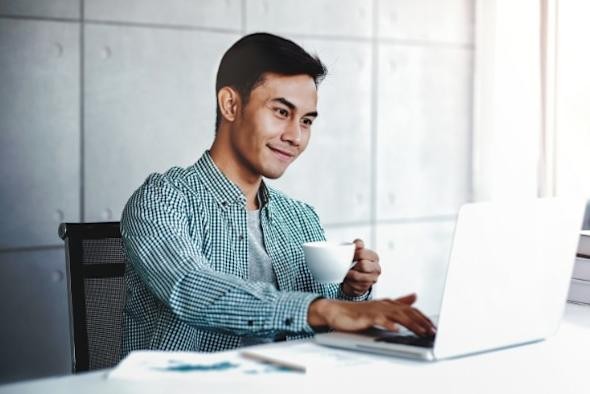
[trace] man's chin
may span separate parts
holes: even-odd
[[[274,180],[279,178],[283,175],[286,170],[286,168],[282,168],[284,169],[278,169],[268,170],[264,172],[263,176],[268,179]]]
[[[283,175],[284,171],[283,173],[277,174],[265,174],[264,177],[271,180],[275,180],[279,178]]]

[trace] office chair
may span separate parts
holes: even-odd
[[[59,227],[59,236],[65,241],[66,261],[68,275],[68,288],[70,312],[70,323],[72,339],[72,368],[74,373],[79,372],[112,367],[120,360],[121,348],[123,312],[126,292],[124,280],[125,260],[122,248],[119,222],[106,222],[104,223],[62,223]]]

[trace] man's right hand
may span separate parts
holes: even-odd
[[[328,299],[319,299],[311,303],[308,313],[308,323],[313,327],[326,326],[337,331],[359,331],[377,326],[393,331],[398,331],[398,324],[403,326],[420,336],[432,335],[436,332],[436,328],[430,319],[411,305],[416,301],[415,293],[396,299],[385,299],[361,302],[351,302]]]

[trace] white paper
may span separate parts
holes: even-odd
[[[319,345],[313,342],[307,341],[286,343],[258,346],[242,349],[240,353],[275,362],[279,365],[282,361],[285,365],[293,365],[305,369],[306,373],[325,373],[329,371],[339,370],[340,372],[344,369],[348,368],[363,369],[363,368],[374,369],[377,367],[391,365],[392,359],[388,357],[371,354],[331,348]]]
[[[205,379],[210,378],[214,380],[243,378],[250,379],[257,376],[282,375],[295,375],[302,374],[274,365],[265,364],[248,360],[242,357],[236,351],[213,353],[181,352],[149,351],[137,351],[131,353],[110,372],[109,379],[141,380],[184,379]]]

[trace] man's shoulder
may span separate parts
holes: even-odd
[[[123,213],[123,217],[129,211],[149,211],[158,212],[172,209],[177,210],[184,210],[187,206],[192,198],[201,195],[198,177],[193,165],[185,168],[178,166],[172,167],[162,172],[155,172],[150,174],[131,196],[127,202]]]
[[[146,186],[170,186],[181,189],[188,186],[195,186],[198,182],[197,172],[194,165],[187,167],[174,166],[162,172],[156,172],[149,174],[143,185]]]
[[[178,166],[172,167],[162,172],[156,172],[149,174],[142,184],[136,189],[127,202],[127,207],[142,206],[148,206],[152,207],[156,204],[160,204],[164,203],[175,206],[180,207],[185,205],[191,197],[200,195],[199,180],[193,165],[185,168]]]

